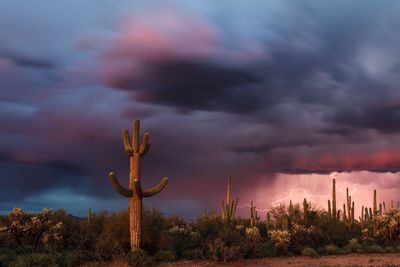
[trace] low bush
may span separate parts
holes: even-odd
[[[155,261],[160,262],[160,261],[165,262],[169,262],[174,261],[176,260],[176,256],[174,252],[170,250],[159,250],[161,251],[157,251],[153,256],[155,260]]]
[[[212,260],[217,261],[228,262],[240,259],[243,255],[241,252],[240,246],[226,246],[224,242],[219,238],[216,238],[212,243],[208,244],[209,249],[211,254]]]
[[[395,253],[396,251],[396,249],[395,248],[391,246],[387,246],[386,248],[385,246],[385,252],[388,253]]]
[[[347,246],[347,252],[352,253],[364,253],[363,247],[362,246],[358,241],[356,238],[351,238],[353,239],[349,240],[349,244]]]
[[[331,255],[340,254],[340,248],[333,244],[329,244],[324,247],[324,250],[325,254]]]
[[[301,253],[302,256],[317,257],[320,255],[312,248],[308,247],[306,248],[304,248]]]
[[[204,254],[202,249],[192,249],[188,250],[185,250],[183,254],[183,257],[186,259],[193,260],[200,259],[204,258]]]
[[[269,241],[261,242],[258,248],[258,253],[259,257],[264,258],[268,257],[272,257],[276,256],[277,252],[276,248],[273,243]]]
[[[151,266],[155,264],[155,261],[153,257],[149,255],[146,251],[140,249],[135,251],[127,253],[127,255],[128,263],[134,266],[142,267],[146,267]]]
[[[38,266],[55,267],[60,265],[57,262],[57,260],[53,255],[41,253],[34,253],[30,254],[25,254],[17,256],[14,261],[9,264],[10,267],[27,267]]]
[[[385,250],[381,247],[378,245],[369,245],[371,246],[366,246],[365,251],[368,253],[381,253],[379,254],[385,253]]]

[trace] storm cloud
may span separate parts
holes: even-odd
[[[10,201],[24,201],[37,194],[50,194],[59,188],[94,199],[112,200],[118,197],[110,186],[107,175],[112,169],[123,183],[127,183],[128,161],[123,152],[121,132],[123,128],[131,129],[133,119],[141,118],[143,132],[149,132],[152,148],[143,163],[144,186],[152,186],[165,176],[170,178],[169,189],[159,195],[160,202],[187,200],[195,206],[209,206],[221,197],[227,175],[231,174],[242,195],[262,184],[272,184],[282,175],[315,175],[336,172],[346,175],[362,172],[372,173],[363,177],[372,182],[374,175],[385,173],[396,175],[400,169],[400,70],[400,34],[399,3],[395,1],[376,2],[372,1],[338,1],[327,3],[316,1],[298,1],[290,4],[280,1],[249,3],[207,2],[200,4],[172,1],[162,5],[152,3],[115,7],[100,2],[96,13],[89,4],[73,1],[64,7],[63,20],[56,19],[53,12],[60,9],[46,2],[50,8],[36,11],[19,21],[3,10],[17,10],[16,5],[0,4],[0,35],[9,37],[0,47],[0,164],[3,172],[1,196]],[[172,208],[166,212],[178,212]]]

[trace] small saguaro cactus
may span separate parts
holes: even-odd
[[[331,207],[331,203],[329,199],[328,200],[328,217],[331,218],[332,216]]]
[[[332,184],[332,216],[335,220],[337,218],[336,207],[336,183],[335,179],[333,179]]]
[[[225,221],[228,222],[232,220],[234,218],[238,201],[238,198],[230,204],[230,190],[231,180],[231,176],[228,176],[228,181],[227,194],[226,205],[222,199],[222,216]]]
[[[251,201],[251,226],[256,226],[258,223],[258,218],[259,220],[257,213],[256,207],[254,206],[253,205],[253,201]]]
[[[271,213],[267,212],[266,219],[266,232],[268,236],[268,233],[271,229],[272,228],[270,214]]]
[[[123,137],[125,152],[130,158],[129,190],[122,186],[118,181],[113,171],[109,175],[111,182],[118,193],[125,197],[129,198],[130,228],[130,238],[131,250],[135,251],[141,248],[142,234],[142,197],[150,197],[155,195],[161,191],[166,185],[168,183],[168,179],[164,178],[158,186],[147,190],[142,190],[141,185],[141,161],[142,159],[150,149],[150,144],[148,143],[149,137],[148,133],[144,134],[142,143],[139,147],[139,132],[140,122],[137,118],[134,123],[132,146],[129,139],[129,133],[127,129],[123,130]]]
[[[87,223],[90,224],[91,217],[92,217],[91,209],[89,206],[88,211],[88,216]]]

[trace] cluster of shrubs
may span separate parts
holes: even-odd
[[[211,213],[198,218],[193,222],[187,222],[179,216],[165,217],[156,209],[144,208],[143,225],[143,250],[130,253],[129,212],[125,210],[110,214],[103,212],[91,216],[90,220],[70,216],[63,210],[47,210],[34,214],[26,214],[20,209],[14,209],[9,216],[0,216],[0,266],[77,266],[90,262],[124,262],[137,266],[149,266],[158,262],[173,261],[184,259],[194,260],[203,259],[226,262],[249,258],[260,258],[284,255],[300,255],[314,257],[321,255],[356,253],[374,253],[397,252],[400,241],[400,211],[394,208],[383,216],[375,218],[376,232],[372,235],[367,228],[361,229],[360,223],[355,222],[350,228],[346,221],[333,219],[324,211],[317,209],[309,203],[306,213],[297,205],[287,208],[283,205],[272,209],[270,213],[272,218],[270,224],[258,220],[256,225],[251,225],[251,220],[238,217],[228,222]],[[284,217],[289,218],[289,222],[283,226],[282,222]]]

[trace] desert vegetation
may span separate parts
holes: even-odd
[[[92,213],[89,209],[87,218],[79,218],[69,215],[63,210],[45,210],[35,213],[25,213],[21,208],[14,208],[9,214],[0,217],[0,266],[77,266],[93,262],[97,263],[102,262],[106,264],[112,262],[124,263],[134,266],[150,266],[162,262],[173,262],[182,259],[196,260],[203,259],[219,262],[226,262],[244,259],[300,255],[312,257],[353,253],[389,253],[398,252],[400,248],[400,209],[392,202],[388,208],[385,203],[376,203],[376,191],[371,195],[372,207],[361,207],[362,214],[357,221],[354,217],[354,203],[349,210],[350,197],[343,210],[336,209],[335,183],[333,179],[332,199],[328,201],[328,210],[320,209],[305,199],[302,204],[290,202],[288,206],[282,204],[270,209],[264,220],[258,217],[255,207],[251,205],[248,219],[235,215],[236,200],[230,206],[225,203],[216,211],[205,212],[194,221],[186,221],[180,216],[165,217],[158,209],[143,207],[142,216],[142,247],[131,252],[130,225],[130,211],[126,210],[110,214],[106,212]],[[228,200],[229,198],[230,179],[228,179]]]
[[[109,264],[113,262],[117,265],[147,266],[184,259],[189,260],[206,260],[218,262],[228,262],[244,259],[302,255],[308,257],[354,253],[391,253],[400,251],[400,203],[395,207],[393,200],[388,208],[385,202],[377,203],[377,190],[371,194],[372,207],[360,207],[361,214],[357,220],[355,216],[355,205],[347,188],[347,197],[342,209],[338,209],[336,198],[336,180],[332,179],[332,197],[328,200],[327,210],[319,208],[305,198],[301,204],[290,201],[288,207],[283,203],[270,209],[266,214],[265,219],[259,217],[257,209],[251,200],[248,217],[235,216],[239,199],[231,200],[231,176],[228,177],[226,201],[222,200],[221,206],[212,211],[204,210],[203,215],[198,217],[193,221],[186,221],[180,216],[165,217],[158,209],[144,207],[141,199],[158,194],[169,182],[165,177],[156,188],[142,190],[141,183],[140,163],[150,147],[148,134],[144,134],[142,145],[139,147],[139,121],[135,119],[132,143],[130,143],[128,130],[124,130],[123,135],[125,151],[130,159],[129,189],[121,186],[113,172],[109,174],[112,184],[118,193],[129,199],[129,209],[110,214],[106,211],[94,214],[89,206],[87,218],[72,217],[64,210],[44,209],[40,212],[26,213],[20,208],[15,208],[7,215],[0,216],[0,266],[82,266],[90,264]]]

